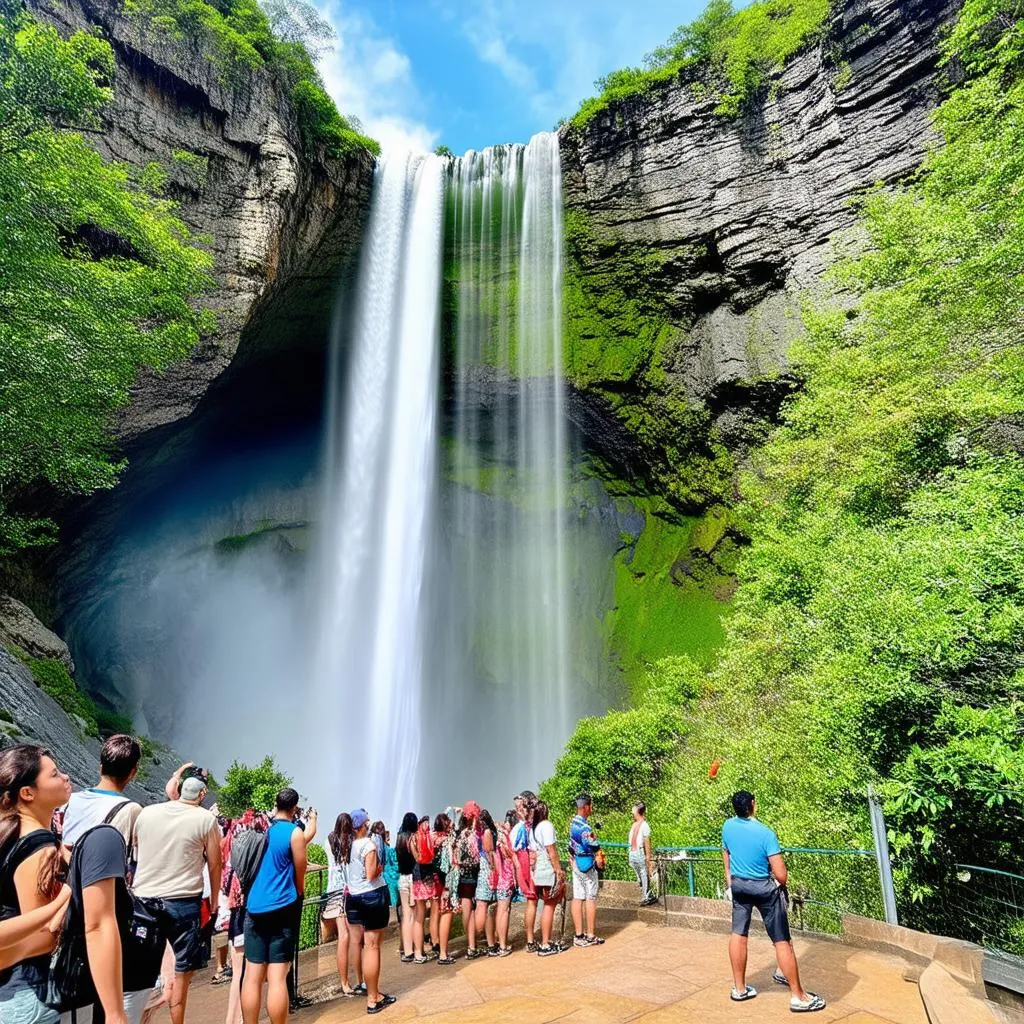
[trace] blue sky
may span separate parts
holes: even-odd
[[[573,114],[580,101],[593,93],[593,80],[613,69],[638,62],[680,24],[694,19],[707,0],[314,0],[337,29],[338,41],[319,63],[327,86],[343,113],[358,116],[367,132],[389,148],[428,149],[442,142],[458,153],[496,143],[525,141],[537,131],[550,130],[559,118]]]

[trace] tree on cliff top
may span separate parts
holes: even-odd
[[[273,757],[268,755],[258,765],[249,766],[235,760],[227,770],[223,785],[217,790],[217,803],[221,812],[230,817],[237,817],[249,809],[260,811],[269,811],[273,809],[278,791],[292,784],[292,779],[278,768]]]
[[[109,98],[114,62],[111,46],[90,33],[77,32],[67,40],[26,13],[18,0],[0,0],[0,457],[0,555],[51,539],[55,530],[51,520],[18,513],[19,501],[29,487],[43,486],[62,494],[83,494],[115,484],[121,465],[113,455],[108,425],[125,402],[141,368],[160,370],[186,355],[212,323],[212,314],[196,310],[190,301],[210,283],[211,256],[191,244],[188,231],[160,194],[163,176],[155,165],[142,170],[104,161],[81,133],[98,129],[100,111]]]

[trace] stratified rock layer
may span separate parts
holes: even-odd
[[[639,331],[626,319],[611,325],[612,336],[580,357],[594,328],[570,307],[568,341],[574,378],[583,391],[607,395],[616,404],[644,401],[652,359],[664,373],[657,387],[715,415],[722,437],[742,445],[752,400],[771,408],[771,395],[755,385],[785,369],[787,348],[799,326],[797,293],[813,284],[835,255],[834,235],[853,224],[855,197],[875,182],[892,182],[915,170],[934,137],[929,118],[940,93],[937,70],[940,33],[959,8],[957,0],[846,0],[833,15],[822,40],[792,61],[737,120],[715,114],[716,98],[684,81],[615,104],[582,127],[561,130],[567,219],[585,224],[590,243],[571,252],[584,279],[611,283],[630,298],[640,295],[645,312],[669,326],[647,352],[637,352]],[[600,356],[620,344],[625,357],[618,361]]]
[[[114,101],[104,111],[102,132],[92,137],[102,155],[140,167],[155,160],[170,172],[171,195],[180,205],[180,216],[212,250],[217,286],[201,300],[217,314],[218,328],[183,361],[161,375],[144,374],[117,426],[121,441],[132,443],[151,430],[187,418],[211,385],[238,356],[244,363],[274,345],[323,352],[337,282],[354,264],[368,210],[374,158],[365,151],[339,161],[305,151],[289,101],[271,75],[263,70],[232,74],[210,59],[208,42],[148,27],[143,19],[123,17],[115,0],[28,0],[34,12],[67,34],[77,29],[98,29],[115,49]]]

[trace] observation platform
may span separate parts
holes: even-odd
[[[618,1024],[629,1021],[657,1024],[756,1024],[793,1020],[787,989],[772,982],[774,950],[755,920],[751,933],[748,982],[758,988],[758,998],[744,1003],[730,1002],[731,977],[727,954],[728,906],[722,901],[670,897],[670,908],[637,909],[633,900],[635,887],[605,882],[598,910],[598,930],[606,939],[604,946],[571,950],[543,959],[522,950],[521,911],[513,910],[516,953],[506,958],[463,959],[464,939],[453,940],[452,949],[460,958],[455,966],[400,964],[397,938],[393,929],[382,949],[382,989],[398,996],[398,1002],[378,1016],[381,1021],[428,1021],[437,1024],[549,1024]],[[1024,1013],[986,1000],[979,947],[858,918],[846,919],[844,938],[793,932],[804,986],[827,999],[827,1009],[812,1016],[820,1024],[1024,1024]],[[290,1017],[297,1024],[333,1024],[366,1019],[365,999],[338,997],[333,942],[301,953],[300,989],[317,1004]],[[210,987],[208,971],[194,979],[189,1001],[189,1019],[220,1024],[226,1013],[227,987]],[[572,926],[567,914],[564,937],[571,941]]]

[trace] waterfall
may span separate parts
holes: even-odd
[[[572,676],[569,559],[583,528],[571,502],[566,410],[561,360],[561,184],[558,137],[545,133],[522,145],[496,147],[446,162],[436,157],[387,158],[379,165],[350,338],[338,323],[333,342],[313,711],[315,723],[304,766],[327,807],[363,805],[396,828],[404,810],[435,810],[474,797],[501,814],[516,789],[535,785],[550,772],[579,714],[594,707],[599,680]]]
[[[421,599],[434,493],[438,378],[438,346],[444,163],[439,157],[387,157],[378,165],[366,248],[361,268],[350,357],[343,359],[341,324],[336,324],[332,344],[319,628],[311,714],[322,716],[308,776],[334,805],[340,796],[346,808],[358,801],[393,823],[408,801],[416,806],[423,683],[423,619]]]

